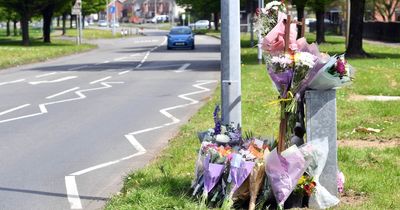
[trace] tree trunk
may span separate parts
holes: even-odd
[[[365,8],[365,0],[351,0],[350,2],[351,6],[350,23],[349,40],[346,52],[346,56],[351,57],[366,57],[367,55],[362,46],[363,24],[363,20]]]
[[[45,43],[51,43],[51,30],[53,13],[54,9],[54,5],[49,5],[42,11],[43,19],[43,39]]]
[[[73,27],[73,18],[74,20],[73,15],[70,14],[70,29],[74,28]]]
[[[57,20],[57,27],[60,27],[60,17],[58,15]]]
[[[29,46],[30,42],[29,37],[29,15],[25,13],[21,13],[21,22],[22,38],[22,44],[25,46]]]
[[[82,29],[86,28],[85,27],[85,19],[86,15],[82,14],[82,20],[81,25],[82,23]]]
[[[10,26],[10,20],[7,20],[6,27],[7,28],[6,31],[6,36],[10,36],[11,35]]]
[[[13,20],[13,32],[14,36],[18,36],[17,25],[18,20],[17,22],[17,20]]]
[[[297,16],[297,20],[301,22],[304,17],[304,11],[305,5],[299,5],[301,4],[297,5],[296,4]],[[298,30],[297,38],[301,38],[302,27],[305,27],[305,24],[304,26],[302,25],[297,25],[297,32]]]
[[[219,14],[220,13],[216,12],[214,14],[214,26],[216,31],[220,30],[219,29]]]
[[[316,42],[319,44],[325,42],[325,38],[324,21],[325,12],[324,9],[323,9],[316,11],[316,20],[317,18],[316,25]]]
[[[62,16],[62,35],[65,35],[66,33],[66,23],[67,13],[63,13]]]

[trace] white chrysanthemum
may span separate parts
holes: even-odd
[[[294,55],[295,66],[298,67],[307,66],[308,68],[312,68],[315,64],[315,56],[307,52],[299,52]]]

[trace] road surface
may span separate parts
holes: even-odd
[[[0,71],[0,209],[10,210],[39,209],[97,209],[102,208],[107,199],[121,189],[123,176],[132,170],[142,167],[158,154],[185,121],[197,111],[206,98],[210,96],[217,85],[220,76],[219,69],[219,39],[203,36],[196,36],[196,50],[166,50],[166,38],[163,32],[153,32],[149,36],[111,40],[97,40],[99,48],[86,53],[64,57],[46,62],[23,66]]]

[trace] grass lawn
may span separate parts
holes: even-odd
[[[116,32],[114,37],[112,34],[112,30],[110,29],[105,30],[97,29],[86,28],[84,29],[83,30],[83,39],[105,39],[116,38],[120,38],[122,37],[121,32],[121,28],[116,28]],[[76,37],[77,35],[77,30],[75,29],[67,29],[66,34],[66,36],[72,37]]]
[[[170,142],[168,147],[151,163],[146,167],[127,176],[121,194],[113,197],[110,202],[106,205],[106,209],[128,210],[133,209],[199,209],[199,201],[191,198],[189,189],[194,173],[194,164],[199,146],[196,133],[213,126],[212,114],[215,104],[219,103],[220,97],[219,87],[212,98],[186,125],[182,126],[180,133]],[[365,94],[400,95],[398,86],[392,87],[400,83],[399,73],[400,55],[396,49],[375,45],[365,44],[365,50],[377,58],[359,59],[353,59],[349,61],[357,70],[356,80],[352,86],[338,90],[337,94],[338,114],[338,130],[339,138],[352,140],[378,138],[386,141],[393,137],[399,140],[400,122],[400,102],[355,102],[348,99],[353,94]],[[340,147],[338,152],[339,166],[346,177],[345,189],[347,195],[351,197],[351,203],[344,202],[333,209],[394,209],[400,207],[400,188],[396,187],[400,185],[400,148],[362,148]],[[259,135],[263,136],[276,135],[278,131],[278,107],[267,105],[269,101],[276,99],[277,95],[265,70],[265,66],[258,65],[256,58],[257,53],[256,48],[250,48],[248,37],[244,36],[242,40],[242,101],[243,123],[244,130],[250,130]],[[328,43],[320,46],[321,51],[332,54],[344,51],[343,38],[327,37]],[[354,127],[359,126],[385,128],[384,132],[377,134],[351,133]],[[314,40],[312,34],[309,39]]]
[[[65,55],[72,54],[89,50],[95,48],[96,46],[87,44],[83,44],[79,46],[76,45],[75,42],[68,41],[52,38],[52,44],[43,43],[42,39],[40,39],[42,33],[38,30],[32,30],[30,33],[31,41],[31,45],[28,47],[21,46],[21,36],[13,37],[15,36],[7,37],[6,38],[4,30],[0,30],[0,69],[29,63],[47,60],[51,58],[59,57]]]

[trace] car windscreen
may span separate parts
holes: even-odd
[[[172,30],[171,28],[170,34],[191,34],[191,30],[187,28],[173,28]]]

